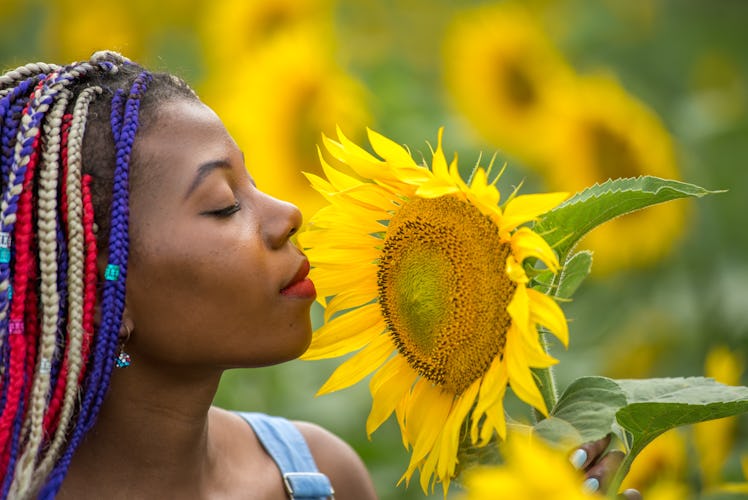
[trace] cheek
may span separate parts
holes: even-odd
[[[228,350],[242,348],[258,329],[265,327],[273,307],[267,273],[267,264],[256,246],[248,245],[228,250],[219,250],[214,246],[204,246],[197,242],[188,247],[177,245],[162,245],[158,252],[150,252],[135,256],[128,272],[128,308],[133,316],[138,347],[163,357],[185,358],[202,352],[206,355],[224,349]]]

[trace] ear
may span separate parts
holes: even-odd
[[[119,340],[122,342],[127,342],[132,334],[135,327],[134,322],[126,304],[123,313],[122,322],[122,326],[119,333]]]

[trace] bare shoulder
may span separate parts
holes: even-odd
[[[335,491],[335,499],[340,500],[365,500],[377,498],[371,478],[363,462],[356,452],[342,439],[325,429],[315,424],[299,421],[293,421],[294,425],[298,428],[307,443],[320,471],[329,477]]]

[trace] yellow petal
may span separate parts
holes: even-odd
[[[328,164],[325,160],[319,147],[317,147],[318,157],[324,173],[332,186],[338,191],[342,191],[356,187],[364,183],[362,181],[346,174]]]
[[[560,193],[549,193],[525,195],[516,196],[508,202],[504,208],[504,214],[502,220],[502,229],[509,231],[521,224],[532,220],[554,208],[568,197],[568,193],[558,192]]]
[[[298,241],[301,248],[316,248],[327,247],[361,249],[371,248],[382,244],[382,240],[371,235],[361,232],[355,232],[346,230],[342,230],[335,232],[324,230],[308,230],[298,234]]]
[[[505,358],[507,361],[507,368],[509,380],[512,390],[519,398],[541,411],[545,415],[549,414],[547,408],[540,392],[535,382],[527,361],[524,350],[521,345],[517,345],[522,341],[516,335],[507,335],[505,350]]]
[[[492,406],[487,408],[484,413],[484,421],[481,430],[479,445],[484,446],[488,444],[492,438],[495,431],[502,440],[506,439],[507,432],[506,417],[502,399]]]
[[[450,478],[454,476],[461,431],[464,423],[469,412],[473,406],[480,387],[478,379],[466,390],[462,393],[454,404],[445,424],[438,449],[439,456],[437,468],[437,474],[440,480],[445,483],[445,489],[447,489],[447,485]]]
[[[565,347],[568,347],[569,337],[568,325],[565,317],[561,309],[555,301],[551,297],[532,289],[527,290],[530,301],[531,320],[536,323],[542,325],[555,334]]]
[[[444,392],[425,379],[421,379],[416,383],[408,407],[405,422],[410,441],[413,442],[411,461],[420,461],[431,449],[436,439],[442,431],[453,402],[453,395]]]
[[[324,248],[326,249],[308,249],[306,252],[313,266],[319,266],[328,263],[334,264],[343,262],[358,265],[369,264],[376,261],[380,256],[381,252],[375,248],[371,247],[367,248],[361,248],[354,251],[350,249]]]
[[[508,381],[508,375],[506,369],[505,361],[497,357],[492,363],[480,382],[480,393],[474,412],[477,418],[473,419],[473,424],[471,430],[471,438],[474,443],[477,439],[478,425],[480,416],[497,403],[503,400]]]
[[[370,384],[370,390],[372,397],[372,408],[367,419],[366,426],[367,437],[371,438],[371,434],[392,414],[399,402],[410,389],[418,376],[410,367],[402,356],[396,355],[385,364],[372,378]]]
[[[314,267],[310,272],[309,277],[314,283],[319,296],[323,297],[331,295],[336,295],[340,290],[356,288],[361,281],[360,276],[370,272],[374,264],[368,264],[357,266],[336,265],[326,264],[327,265]]]
[[[527,330],[530,324],[529,299],[526,286],[520,283],[516,287],[512,298],[506,309],[509,313],[512,319],[512,324],[523,330]]]
[[[416,189],[415,194],[420,197],[425,198],[437,198],[442,196],[451,195],[458,192],[459,188],[453,183],[441,178],[436,178],[436,177],[423,183]]]
[[[512,252],[517,262],[522,263],[527,257],[534,257],[539,259],[546,264],[551,271],[557,272],[559,266],[557,258],[554,252],[544,239],[527,227],[521,227],[511,236],[511,242]]]
[[[408,166],[417,167],[409,152],[405,148],[388,138],[372,130],[367,128],[368,137],[373,149],[378,155],[389,163],[399,167],[404,166]]]
[[[357,350],[367,343],[375,340],[386,327],[380,315],[378,304],[370,304],[341,315],[325,324],[314,333],[310,347],[300,358],[306,360],[327,358],[340,356]]]
[[[442,179],[449,179],[449,173],[448,168],[442,147],[443,132],[445,128],[440,127],[438,131],[437,149],[434,151],[432,159],[432,172],[435,178]]]
[[[388,335],[382,334],[377,337],[364,348],[338,367],[318,392],[317,395],[327,394],[353,385],[358,382],[377,369],[383,364],[392,353],[395,348]]]
[[[367,275],[361,275],[360,282],[356,287],[347,290],[336,295],[330,300],[324,314],[324,320],[328,322],[331,317],[339,312],[354,308],[361,307],[373,301],[377,296],[378,290],[375,276]]]

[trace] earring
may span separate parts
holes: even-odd
[[[121,347],[119,353],[115,359],[115,366],[118,368],[125,368],[131,365],[131,357]]]
[[[120,343],[118,353],[115,359],[115,364],[116,368],[125,368],[131,365],[131,356],[124,351],[124,346],[129,339],[131,332],[130,328],[124,320],[120,330],[120,337],[124,337]],[[121,334],[124,333],[124,336]]]

